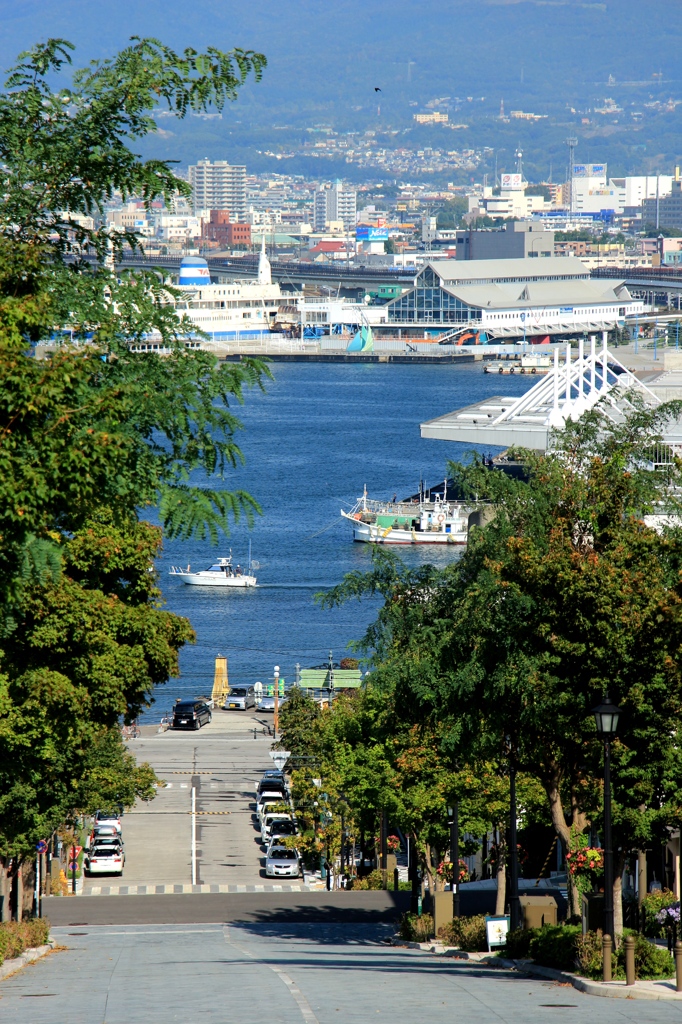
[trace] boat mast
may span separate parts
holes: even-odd
[[[248,575],[251,575],[251,539],[249,539],[248,563]]]

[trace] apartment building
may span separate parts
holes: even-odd
[[[335,222],[342,222],[345,231],[354,230],[356,222],[356,194],[355,190],[345,188],[338,179],[333,185],[325,184],[317,187],[314,197],[314,231],[324,231],[328,224]]]
[[[205,159],[188,167],[188,178],[193,190],[193,208],[196,213],[202,210],[228,210],[231,222],[245,222],[247,213],[246,166],[231,165],[226,161],[211,161]]]

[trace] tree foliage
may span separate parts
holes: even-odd
[[[169,201],[190,191],[167,161],[141,159],[134,145],[155,129],[160,105],[181,117],[232,101],[249,75],[259,80],[266,63],[263,55],[243,49],[175,52],[158,40],[134,38],[121,53],[75,72],[69,85],[53,86],[68,74],[73,45],[54,38],[20,55],[0,100],[0,557],[0,855],[20,859],[64,821],[109,802],[126,804],[153,797],[155,780],[149,766],[138,766],[122,745],[120,727],[150,704],[154,687],[177,673],[178,651],[194,637],[189,622],[162,609],[154,571],[163,531],[141,520],[147,509],[157,506],[166,536],[216,539],[239,517],[252,522],[259,505],[247,492],[225,490],[223,479],[243,458],[235,437],[241,426],[232,406],[242,402],[245,388],[262,386],[269,371],[256,361],[220,366],[211,354],[184,346],[190,324],[175,312],[172,289],[159,273],[115,271],[115,260],[139,242],[134,234],[110,233],[103,221],[104,205],[113,198]],[[165,358],[135,350],[134,343],[150,333],[158,334],[170,352]],[[49,343],[47,358],[37,358],[37,343]]]
[[[388,694],[407,722],[442,730],[442,746],[458,761],[501,761],[508,750],[518,769],[542,785],[555,829],[566,847],[573,828],[582,831],[590,821],[600,826],[602,753],[591,712],[607,690],[625,712],[614,751],[615,835],[621,854],[668,838],[682,811],[682,758],[677,740],[682,727],[681,626],[682,531],[679,526],[652,529],[645,517],[665,511],[678,522],[680,465],[673,457],[665,472],[654,469],[651,460],[666,421],[680,414],[677,404],[653,410],[633,402],[628,418],[616,425],[600,407],[567,425],[548,454],[516,453],[525,466],[525,479],[515,480],[476,461],[449,469],[465,493],[492,502],[494,517],[484,529],[473,529],[461,560],[441,570],[426,566],[412,571],[382,552],[369,576],[352,575],[322,599],[327,604],[381,592],[386,601],[362,644],[374,661],[370,686]]]

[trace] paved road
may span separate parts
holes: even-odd
[[[534,981],[472,964],[441,959],[381,944],[390,926],[263,923],[238,925],[150,926],[57,929],[57,939],[67,947],[0,984],[0,1018],[12,1024],[167,1024],[178,1021],[182,1024],[366,1024],[374,1020],[416,1024],[544,1024],[556,1021],[578,1024],[597,1019],[600,1024],[663,1024],[682,1021],[682,1005],[594,998],[548,982]]]
[[[172,924],[256,922],[267,920],[274,925],[296,921],[375,923],[383,921],[394,922],[409,908],[410,893],[406,892],[360,891],[341,891],[328,893],[323,892],[183,895],[110,896],[55,898],[43,901],[44,913],[55,926],[101,925]]]
[[[85,892],[111,885],[191,884],[191,789],[197,788],[197,884],[264,884],[264,859],[252,818],[255,808],[254,792],[261,773],[273,765],[269,755],[272,739],[262,734],[260,724],[251,713],[215,711],[212,722],[197,732],[171,731],[131,741],[128,746],[138,761],[149,761],[157,773],[167,784],[150,804],[139,803],[123,819],[126,864],[123,877],[97,876],[85,880]],[[254,725],[258,738],[254,740]]]

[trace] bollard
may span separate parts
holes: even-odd
[[[394,891],[399,891],[399,871],[397,867],[394,870]]]
[[[254,726],[253,733],[253,737],[255,741],[257,738],[257,732],[255,727]]]
[[[682,992],[682,942],[678,941],[675,946],[674,954],[675,956],[676,978],[676,988],[677,992]]]
[[[612,978],[612,937],[604,933],[602,941],[603,963],[603,982],[611,982]]]
[[[634,936],[628,936],[624,938],[625,956],[626,986],[634,986],[635,982],[635,940]]]

